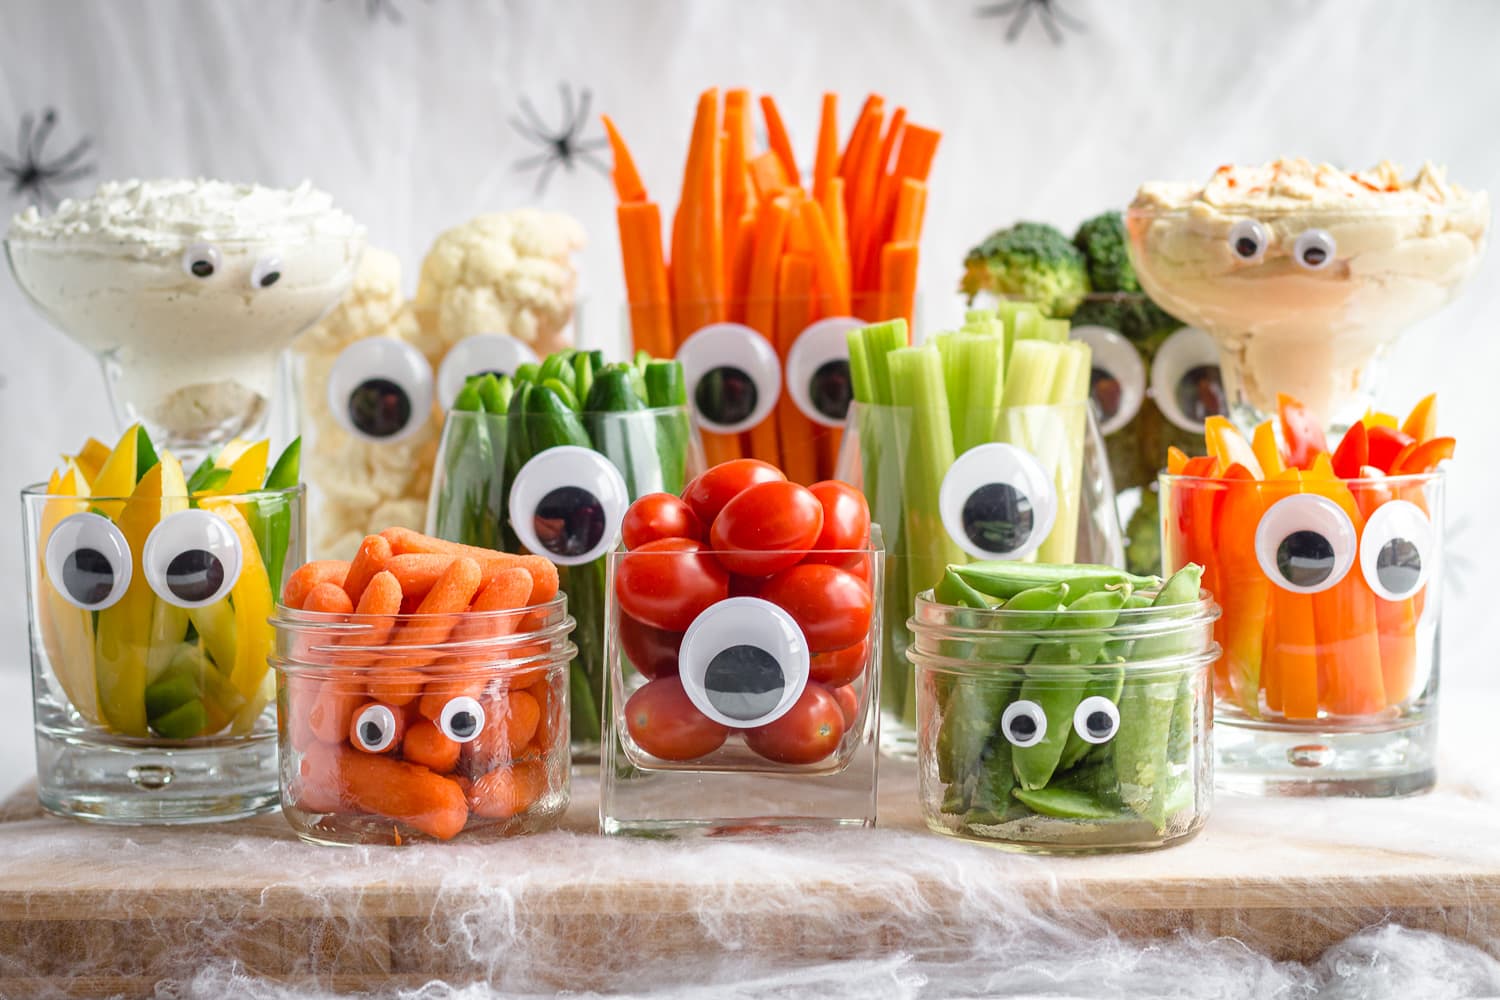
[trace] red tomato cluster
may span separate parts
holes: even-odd
[[[658,493],[639,498],[625,515],[621,535],[630,554],[619,562],[614,589],[620,609],[618,637],[623,653],[648,681],[629,698],[625,707],[627,729],[640,749],[662,760],[691,761],[720,749],[731,730],[698,711],[677,676],[679,652],[685,630],[709,607],[731,596],[754,596],[780,606],[799,624],[811,652],[810,679],[801,698],[785,715],[764,726],[742,730],[747,747],[771,761],[793,764],[814,763],[834,754],[861,706],[857,687],[870,660],[869,634],[873,612],[870,558],[870,515],[864,496],[846,484],[830,481],[804,487],[791,482],[776,467],[749,458],[720,464],[690,482],[680,497]]]

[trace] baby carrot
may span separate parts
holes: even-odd
[[[538,761],[523,761],[498,768],[476,779],[471,783],[467,793],[467,801],[475,816],[494,819],[508,819],[525,811],[542,797],[548,787],[545,767]]]
[[[484,701],[485,725],[476,739],[463,745],[462,757],[478,770],[487,770],[496,763],[514,759],[532,739],[541,723],[541,711],[537,700],[524,690],[511,690]]]
[[[416,611],[417,620],[408,621],[392,636],[391,645],[425,646],[444,642],[458,622],[458,616],[467,609],[481,585],[483,576],[479,563],[465,555],[453,559],[422,600]],[[414,665],[431,662],[431,657],[424,653]]]
[[[343,614],[350,614],[354,610],[347,594],[339,584],[330,581],[317,584],[307,593],[302,609],[309,612]]]
[[[614,163],[612,177],[618,200],[623,203],[647,201],[647,192],[628,148],[614,123],[608,115],[601,115],[601,119],[607,134]]]
[[[553,703],[550,681],[544,676],[525,689],[535,700],[538,706],[538,725],[532,737],[531,744],[544,754],[551,752],[557,721],[553,716]]]
[[[384,662],[368,670],[366,689],[369,697],[391,706],[406,706],[417,700],[423,691],[427,678],[421,671],[402,665],[387,665],[388,661],[396,658],[386,657]],[[411,657],[403,657],[399,662],[404,664]]]
[[[489,680],[487,676],[467,673],[459,676],[438,678],[427,682],[417,707],[418,714],[431,721],[439,721],[443,710],[447,703],[455,698],[465,696],[479,700],[484,696]]]
[[[288,797],[294,808],[311,813],[331,813],[339,811],[345,804],[340,790],[338,760],[342,751],[334,744],[315,743],[301,753],[297,768],[297,773],[288,792]]]
[[[330,582],[341,586],[350,568],[349,562],[341,560],[317,560],[306,563],[291,574],[287,581],[283,595],[283,604],[290,608],[301,609],[309,592],[320,583]]]
[[[448,774],[456,767],[462,745],[445,734],[433,721],[424,718],[416,721],[406,730],[402,743],[402,756],[406,761],[427,767],[436,773]]]
[[[339,678],[330,678],[321,682],[312,692],[312,700],[307,711],[307,725],[318,741],[328,744],[338,744],[345,740],[356,708],[366,700],[363,683]]]
[[[451,839],[463,829],[468,817],[468,807],[464,791],[454,780],[433,773],[425,767],[384,756],[344,751],[338,755],[336,764],[340,787],[354,808],[404,823],[422,832],[443,840]]]
[[[527,606],[533,586],[533,579],[525,567],[515,566],[501,571],[488,580],[473,600],[469,611],[483,613],[483,616],[464,620],[455,630],[451,638],[460,641],[482,638],[498,638],[513,633],[520,624],[522,614],[500,615],[494,613],[519,609]]]
[[[287,730],[288,738],[293,749],[300,751],[315,743],[317,738],[311,726],[310,717],[312,709],[318,698],[322,682],[316,678],[287,675],[282,681],[281,704],[284,710],[277,716]]]
[[[359,606],[364,590],[373,577],[383,569],[385,564],[392,556],[392,549],[389,541],[381,535],[368,535],[362,542],[343,582],[343,587],[353,605]]]
[[[438,581],[458,557],[453,554],[410,553],[392,556],[387,562],[385,569],[395,578],[406,601],[420,604]]]
[[[395,623],[394,616],[399,613],[403,599],[402,588],[393,573],[382,569],[372,577],[361,595],[355,613],[366,618],[360,623],[368,626],[368,632],[350,638],[350,645],[379,646],[386,642]]]
[[[432,554],[469,557],[481,562],[487,577],[505,568],[518,565],[526,567],[533,577],[534,585],[529,604],[539,604],[551,601],[558,593],[558,574],[555,566],[542,557],[530,555],[516,555],[435,538],[404,528],[388,528],[380,533],[390,541],[397,556],[412,554]]]

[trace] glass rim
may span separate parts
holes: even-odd
[[[682,414],[693,416],[693,406],[689,403],[684,403],[626,411],[579,410],[572,412],[579,417],[636,418],[670,416]],[[482,410],[458,410],[450,408],[444,412],[444,422],[451,416],[470,417],[486,417],[499,420],[514,418],[556,419],[548,414],[516,413],[492,413]]]
[[[560,591],[555,597],[546,602],[509,609],[490,611],[469,611],[425,614],[403,613],[388,615],[311,611],[289,607],[278,600],[274,606],[271,623],[274,627],[305,631],[327,628],[331,631],[352,634],[356,626],[362,630],[377,624],[383,627],[390,621],[398,625],[409,623],[432,623],[457,618],[474,622],[495,621],[513,616],[566,610],[566,595]],[[508,639],[514,636],[536,636],[571,619],[566,616],[555,625],[529,633],[514,633],[500,638]],[[412,645],[400,648],[413,650],[433,647]]]
[[[1447,475],[1446,465],[1442,465],[1430,472],[1383,476],[1377,478],[1371,477],[1346,478],[1336,477],[1334,481],[1347,485],[1367,487],[1425,485],[1431,482],[1445,480]],[[1291,480],[1259,479],[1240,479],[1225,477],[1190,476],[1162,471],[1157,474],[1157,481],[1163,487],[1184,484],[1206,483],[1226,486],[1233,484],[1273,485],[1280,483],[1295,485]]]
[[[1101,662],[1089,664],[1035,664],[982,659],[976,656],[956,657],[920,650],[914,642],[906,650],[907,659],[919,670],[936,670],[948,673],[980,674],[1003,671],[1024,671],[1029,676],[1037,675],[1056,683],[1060,678],[1075,679],[1079,673],[1118,668],[1128,675],[1170,675],[1209,670],[1221,655],[1221,647],[1212,638],[1202,649],[1147,659],[1129,658],[1111,663]],[[1002,636],[1030,642],[1031,636],[1023,632],[1006,633]],[[988,633],[992,639],[1003,638],[999,633]]]
[[[165,500],[218,501],[240,502],[305,494],[307,489],[306,482],[300,481],[293,486],[229,494],[209,493],[167,494],[152,497],[84,495],[47,492],[47,483],[39,481],[23,487],[20,492],[23,501],[82,500],[92,503],[122,503]]]
[[[201,244],[222,248],[269,249],[302,247],[337,243],[367,245],[367,233],[361,231],[339,235],[328,233],[306,233],[274,238],[231,237],[217,238],[200,234],[188,235],[169,234],[171,238],[146,240],[67,235],[58,237],[7,234],[0,242],[7,248],[42,249],[61,251],[77,248],[88,249],[127,249],[168,254],[179,254],[191,247]]]
[[[1283,206],[1251,203],[1219,204],[1196,199],[1186,204],[1169,208],[1132,205],[1123,210],[1125,220],[1189,219],[1211,210],[1213,218],[1228,219],[1248,218],[1258,221],[1330,216],[1347,218],[1352,221],[1371,218],[1419,218],[1437,215],[1446,217],[1470,213],[1478,207],[1487,206],[1488,196],[1484,190],[1471,190],[1465,198],[1442,202],[1433,202],[1424,198],[1420,204],[1373,204],[1367,199],[1355,201],[1350,197],[1340,199]],[[1371,196],[1399,194],[1420,197],[1413,189],[1405,192],[1370,191]]]
[[[1061,609],[1053,612],[1010,610],[1001,607],[980,609],[947,604],[936,600],[931,589],[920,592],[916,598],[916,611],[906,624],[911,630],[940,631],[965,638],[989,638],[1034,637],[1066,639],[1107,634],[1112,639],[1148,637],[1212,623],[1221,617],[1222,611],[1209,591],[1200,587],[1198,598],[1195,602],[1155,608],[1123,608],[1118,611],[1115,624],[1102,628],[1097,627],[1069,628],[1065,626],[1083,616],[1098,617],[1099,611]],[[985,624],[953,625],[921,620],[919,616],[923,608],[952,609]],[[1055,622],[1062,626],[1039,629],[1016,629],[1006,627],[1005,623],[1020,618],[1035,618],[1039,613],[1052,615]],[[1158,590],[1142,588],[1133,593],[1153,596]],[[1184,608],[1192,609],[1190,614],[1181,614]]]
[[[1003,404],[992,407],[970,407],[969,411],[980,410],[997,413],[1006,412],[1048,412],[1081,410],[1087,412],[1093,412],[1092,401],[1087,398],[1073,402],[1057,403],[1039,403],[1012,405]],[[872,411],[913,411],[924,408],[923,404],[904,404],[864,403],[851,399],[849,406],[850,413],[857,408]]]
[[[802,558],[796,565],[805,564],[809,556],[825,557],[829,559],[839,557],[876,556],[885,558],[887,553],[876,525],[872,524],[870,544],[865,547],[850,549],[714,549],[699,541],[700,548],[693,551],[668,550],[646,551],[624,548],[623,543],[606,554],[612,562],[632,556],[682,557],[720,554],[773,556],[800,553]],[[832,565],[836,568],[845,568],[821,559],[813,563]]]

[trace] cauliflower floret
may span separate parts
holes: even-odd
[[[577,272],[570,255],[585,245],[581,224],[565,214],[522,208],[513,212],[484,214],[440,234],[424,261],[413,306],[427,339],[424,348],[439,357],[460,340],[479,333],[499,333],[518,338],[542,356],[569,345],[564,332],[574,312]]]
[[[295,342],[294,347],[298,352],[317,352],[336,351],[355,340],[370,336],[372,331],[395,328],[409,340],[419,336],[414,317],[410,316],[400,284],[400,261],[393,253],[368,246],[362,254],[354,280],[342,300],[325,316]]]

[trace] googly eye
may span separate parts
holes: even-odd
[[[787,354],[785,369],[788,393],[802,413],[815,423],[827,427],[842,427],[852,398],[852,384],[849,365],[847,333],[865,325],[862,321],[849,317],[830,317],[810,325],[798,337]]]
[[[1238,259],[1247,263],[1255,263],[1262,259],[1269,245],[1270,239],[1269,233],[1259,221],[1252,219],[1242,219],[1233,224],[1228,235],[1228,243],[1231,250]]]
[[[132,579],[133,561],[130,547],[120,530],[106,517],[92,513],[77,513],[60,521],[47,540],[44,557],[47,576],[51,584],[67,602],[82,610],[97,611],[112,606],[123,597]]]
[[[1109,435],[1128,425],[1138,413],[1144,399],[1146,388],[1146,372],[1138,348],[1116,330],[1097,325],[1080,325],[1071,330],[1070,336],[1089,345],[1092,357],[1090,393],[1102,434]]]
[[[1359,549],[1361,568],[1368,586],[1382,599],[1394,602],[1409,599],[1421,591],[1428,579],[1431,561],[1437,551],[1435,535],[1430,519],[1417,505],[1405,500],[1391,500],[1383,504],[1372,513],[1364,527]]]
[[[1255,533],[1255,550],[1262,572],[1274,583],[1285,590],[1298,593],[1317,593],[1335,586],[1351,568],[1358,546],[1355,528],[1347,513],[1331,499],[1313,494],[1300,494],[1280,499],[1262,515]]]
[[[1297,264],[1307,270],[1321,270],[1330,265],[1336,257],[1336,243],[1332,235],[1325,230],[1311,229],[1300,233],[1294,244],[1293,257]]]
[[[396,716],[387,705],[373,703],[366,706],[355,719],[351,729],[351,737],[358,748],[369,753],[382,753],[388,749],[396,742],[400,727]]]
[[[439,398],[445,409],[450,407],[469,377],[489,373],[497,375],[512,375],[520,365],[529,363],[536,364],[540,359],[530,347],[515,338],[498,334],[478,334],[461,340],[445,356],[439,368],[437,380]]]
[[[280,257],[273,255],[266,255],[260,257],[255,261],[250,274],[250,283],[252,288],[259,289],[268,288],[276,284],[282,276]]]
[[[752,728],[770,723],[784,714],[800,699],[808,680],[811,658],[805,637],[793,618],[781,607],[756,597],[733,597],[719,602],[698,616],[683,637],[679,658],[679,676],[692,702],[704,715],[732,728]]]
[[[761,334],[743,324],[717,323],[700,329],[685,340],[677,352],[697,419],[704,428],[715,433],[737,433],[757,426],[773,412],[781,390],[781,364],[774,347]]]
[[[1150,393],[1162,415],[1176,427],[1194,434],[1203,434],[1207,417],[1227,413],[1217,346],[1207,333],[1195,327],[1182,327],[1170,335],[1161,343],[1152,361]]]
[[[372,337],[351,343],[336,359],[328,379],[328,403],[338,422],[350,433],[369,441],[397,441],[413,433],[426,424],[433,399],[433,380],[431,370],[424,356],[408,343],[388,337]]]
[[[233,529],[220,517],[203,509],[190,509],[170,515],[152,529],[143,548],[142,562],[147,582],[159,598],[181,608],[201,607],[218,602],[230,593],[241,574],[242,556],[239,540]]]
[[[1052,481],[1032,454],[1011,444],[993,443],[973,447],[952,463],[939,489],[939,506],[945,530],[964,551],[979,559],[1021,559],[1035,551],[1050,534],[1057,515],[1057,495]]]
[[[1017,700],[1006,707],[1002,715],[1001,724],[1002,734],[1011,745],[1021,748],[1031,747],[1039,743],[1045,738],[1047,727],[1047,719],[1045,713],[1038,703],[1028,700]]]
[[[438,724],[442,732],[451,739],[459,743],[471,742],[479,735],[485,724],[485,711],[477,700],[468,696],[460,696],[452,699],[443,706]]]
[[[1119,711],[1114,702],[1104,696],[1091,696],[1083,700],[1075,711],[1073,719],[1074,730],[1081,739],[1092,744],[1106,743],[1114,737],[1118,731],[1120,723]]]
[[[559,565],[570,566],[591,562],[615,546],[629,499],[626,484],[618,469],[600,453],[578,446],[559,446],[538,453],[519,470],[510,490],[509,514],[513,530],[527,549]]]
[[[190,245],[183,253],[180,263],[185,273],[199,279],[208,279],[219,271],[222,263],[221,254],[217,247],[204,243]]]

